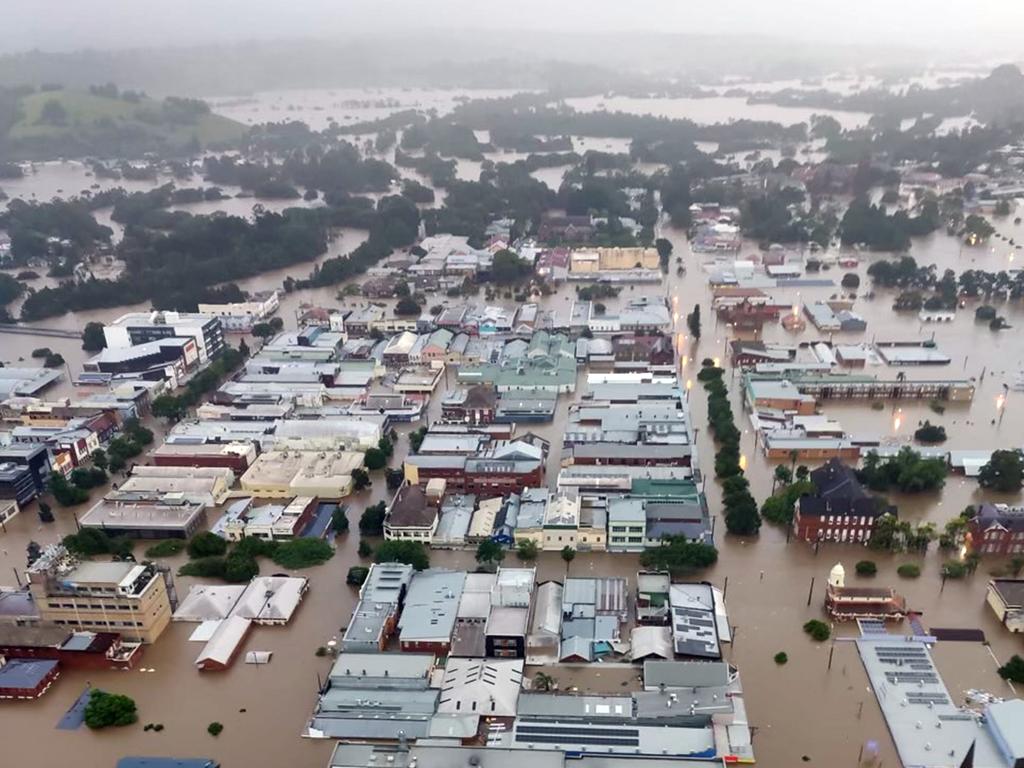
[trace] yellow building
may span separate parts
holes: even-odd
[[[570,272],[576,274],[585,274],[639,269],[656,270],[660,269],[660,260],[656,249],[647,247],[600,247],[595,249],[581,249],[572,252],[570,259]]]
[[[573,273],[595,273],[599,271],[600,267],[600,257],[597,251],[593,250],[577,250],[572,252],[570,262],[570,271]]]
[[[607,247],[597,249],[599,260],[599,267],[601,271],[627,270],[640,268],[647,269],[660,269],[660,261],[656,248],[632,247]]]
[[[78,630],[97,632],[118,632],[126,639],[153,643],[170,623],[172,611],[164,575],[151,564],[80,561],[70,555],[62,545],[52,545],[29,569],[30,590],[42,620]]]
[[[352,472],[363,464],[364,454],[360,452],[340,451],[270,451],[261,454],[240,479],[240,485],[244,491],[260,498],[291,498],[297,496],[314,496],[324,499],[338,499],[349,494],[352,489]]]

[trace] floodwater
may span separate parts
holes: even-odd
[[[605,97],[601,95],[566,99],[568,105],[582,112],[609,111],[678,119],[689,119],[701,124],[725,123],[742,119],[770,121],[788,125],[802,122],[809,123],[812,114],[833,116],[846,129],[864,126],[871,116],[867,113],[763,104],[748,104],[745,97],[670,98],[614,96]]]
[[[934,550],[924,558],[873,553],[847,546],[787,543],[785,532],[766,524],[756,540],[725,536],[718,483],[709,480],[706,493],[716,520],[720,561],[702,577],[724,588],[735,637],[726,657],[740,668],[757,758],[765,766],[853,766],[865,740],[879,741],[884,766],[899,763],[854,648],[846,642],[815,644],[800,630],[806,619],[822,616],[823,587],[832,564],[841,560],[852,575],[854,562],[867,557],[879,563],[875,584],[897,586],[928,627],[979,627],[992,645],[940,643],[934,655],[955,699],[977,686],[1008,697],[1012,690],[995,675],[996,663],[1019,651],[1020,641],[1003,631],[983,601],[989,571],[1001,563],[986,561],[975,575],[943,585],[938,574],[945,555]],[[298,737],[315,702],[316,680],[329,672],[330,660],[314,656],[315,649],[338,636],[354,605],[355,593],[343,583],[347,569],[358,562],[356,521],[364,507],[388,496],[381,477],[371,489],[347,500],[352,532],[338,539],[338,554],[325,565],[305,571],[313,585],[292,623],[283,628],[255,628],[242,650],[273,650],[273,662],[260,668],[239,662],[226,672],[200,674],[192,665],[200,647],[187,641],[193,625],[174,625],[141,659],[145,672],[69,672],[38,702],[0,702],[0,739],[17,746],[25,766],[51,766],[86,755],[90,765],[105,766],[127,753],[214,757],[228,768],[247,765],[322,768],[333,744]],[[872,300],[860,299],[855,306],[869,321],[867,333],[843,335],[851,340],[907,340],[931,337],[952,360],[950,366],[903,370],[909,378],[975,378],[978,390],[972,404],[950,404],[942,416],[931,412],[925,403],[906,402],[874,412],[868,403],[827,404],[822,410],[858,434],[877,434],[894,443],[908,442],[919,420],[946,425],[951,450],[1018,446],[1024,422],[1024,395],[1011,391],[999,425],[995,398],[1021,365],[1021,346],[1015,331],[993,332],[974,322],[971,304],[950,324],[921,326],[916,316],[891,312],[892,293],[881,291]],[[691,252],[682,231],[664,230],[688,269],[680,278],[673,267],[662,286],[626,288],[608,307],[653,291],[678,300],[678,333],[688,334],[682,319],[697,303],[702,307],[703,335],[684,342],[682,379],[695,381],[690,399],[703,466],[708,471],[714,451],[706,429],[706,400],[696,378],[701,358],[725,356],[732,331],[714,321],[703,256]],[[140,725],[104,733],[56,731],[54,725],[87,683],[134,696],[139,705]],[[912,251],[919,262],[957,269],[1001,269],[1013,264],[1009,247],[1001,241],[986,248],[961,248],[954,239],[938,234],[915,242]],[[22,570],[27,541],[52,543],[75,528],[71,512],[58,509],[56,523],[43,527],[31,507],[0,532],[0,574]],[[905,518],[942,523],[985,496],[974,481],[951,475],[942,493],[890,497]],[[760,500],[770,493],[772,468],[757,448],[740,401],[737,373],[729,370],[728,377],[753,493]],[[635,679],[629,671],[593,669],[547,669],[565,687],[594,691],[621,691]],[[570,575],[622,575],[633,585],[638,564],[634,555],[580,553],[569,568]],[[74,369],[83,357],[77,341],[0,335],[0,359],[12,361],[45,344],[65,355]],[[365,299],[336,300],[339,287],[287,294],[280,315],[292,329],[299,305],[355,306]],[[836,280],[836,287],[772,290],[778,301],[796,304],[837,294],[842,270],[835,267],[821,275]],[[559,444],[570,400],[562,396],[554,423],[529,428],[554,442],[547,481],[554,486]],[[131,308],[121,307],[49,319],[43,325],[78,329],[88,320],[109,320]],[[279,287],[286,275],[308,275],[310,263],[242,281],[247,290]],[[546,553],[538,561],[539,580],[562,578],[567,569],[557,553]],[[432,552],[433,565],[472,568],[472,552]],[[819,338],[812,328],[794,336],[777,326],[764,329],[764,340],[808,342]],[[363,234],[345,230],[332,245],[331,253],[351,251]],[[920,561],[924,569],[919,580],[902,580],[895,574],[898,564]],[[1024,311],[1010,306],[999,308],[1013,326],[1024,325]],[[571,300],[571,285],[543,301],[548,307]],[[866,266],[881,255],[862,255],[858,272],[867,290]],[[1020,240],[1021,228],[1000,220],[998,230]],[[225,724],[225,731],[216,739],[205,732],[211,720]],[[391,463],[398,467],[409,445],[403,436]],[[789,664],[777,667],[771,657],[780,650],[789,654]],[[194,579],[178,578],[178,593],[183,596]],[[438,417],[440,396],[433,397],[428,419]],[[163,732],[143,732],[144,723],[163,723]],[[837,627],[839,636],[852,636],[853,626]],[[880,376],[895,376],[899,369],[876,370]],[[454,375],[447,375],[443,389],[453,385]],[[264,562],[263,573],[280,570]]]

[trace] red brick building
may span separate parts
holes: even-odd
[[[968,523],[965,545],[968,551],[982,555],[996,555],[1000,556],[1017,555],[1024,553],[1024,507],[1014,507],[1004,504],[983,503],[978,509],[976,514]]]
[[[442,402],[442,416],[445,420],[475,425],[492,423],[494,419],[498,401],[497,393],[493,388],[485,385],[477,385],[464,390],[458,391],[447,397]]]
[[[157,466],[202,467],[219,467],[232,469],[236,476],[241,476],[255,459],[257,454],[255,445],[244,443],[216,444],[182,444],[164,443],[152,453],[153,464]]]
[[[886,513],[895,514],[895,508],[879,503],[862,488],[853,469],[837,459],[833,459],[810,473],[810,481],[815,487],[815,492],[798,498],[794,508],[793,531],[797,539],[813,542],[820,541],[866,544],[872,533],[879,517]]]
[[[59,662],[62,667],[96,669],[131,669],[142,655],[142,646],[136,643],[124,644],[118,632],[78,632],[66,627],[45,623],[37,626],[0,626],[0,656],[31,660],[50,660]]]

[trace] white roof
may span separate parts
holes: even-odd
[[[174,621],[203,622],[221,620],[228,617],[246,588],[239,585],[193,585],[190,589],[188,594],[173,615]]]
[[[258,576],[253,579],[245,589],[232,612],[232,617],[241,617],[259,622],[287,622],[297,608],[308,585],[308,579],[301,577]]]
[[[437,712],[441,714],[479,714],[483,716],[512,717],[516,715],[516,707],[522,684],[524,663],[522,659],[499,660],[494,659],[488,660],[464,658],[449,658],[445,668]]]
[[[196,666],[202,667],[205,663],[210,662],[223,666],[229,663],[238,646],[243,640],[251,625],[250,620],[235,616],[230,616],[220,624],[195,661]]]
[[[635,661],[652,655],[671,660],[674,656],[671,628],[667,626],[636,626],[631,633],[631,658]]]

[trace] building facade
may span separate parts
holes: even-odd
[[[164,575],[152,565],[126,562],[78,562],[60,545],[53,545],[29,569],[30,591],[38,607],[41,619],[59,626],[97,632],[114,631],[129,639],[152,644],[171,621],[172,607]]]

